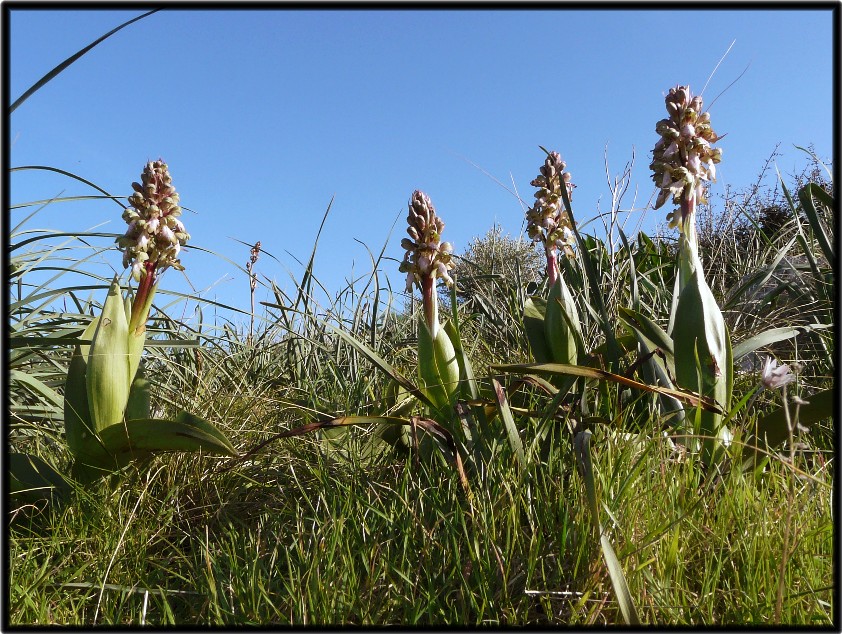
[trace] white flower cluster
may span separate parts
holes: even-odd
[[[660,136],[653,150],[653,160],[649,167],[653,172],[652,178],[660,190],[654,209],[660,208],[672,195],[673,203],[680,206],[682,202],[703,202],[704,182],[708,180],[715,181],[716,175],[715,165],[721,161],[722,150],[710,146],[720,138],[710,126],[710,113],[702,112],[703,102],[701,96],[691,96],[689,86],[677,86],[670,90],[664,101],[670,118],[659,120],[655,130]],[[679,226],[680,231],[684,231],[683,209],[679,209],[667,215],[671,227]]]
[[[160,159],[146,164],[141,177],[141,183],[132,182],[135,192],[127,199],[131,206],[124,211],[123,218],[128,225],[125,235],[117,239],[118,248],[123,252],[123,267],[132,267],[132,276],[137,282],[148,274],[158,274],[170,266],[178,270],[184,270],[177,257],[181,248],[190,238],[180,218],[179,196],[172,184],[167,164]]]
[[[448,271],[455,265],[451,262],[452,246],[449,242],[440,242],[440,237],[445,225],[443,221],[437,217],[434,207],[429,197],[423,192],[416,190],[409,201],[408,227],[407,232],[410,237],[402,240],[401,245],[406,251],[399,271],[407,273],[406,282],[406,290],[410,293],[414,284],[421,286],[423,278],[433,279],[440,277],[449,286],[454,283]]]
[[[526,211],[528,236],[535,242],[542,242],[548,254],[556,249],[561,249],[572,258],[575,241],[570,218],[563,208],[561,189],[562,182],[567,187],[568,198],[572,198],[572,191],[575,186],[571,182],[571,174],[565,171],[566,165],[557,151],[552,151],[547,157],[537,177],[530,184],[538,188],[534,195],[536,199],[533,207]]]

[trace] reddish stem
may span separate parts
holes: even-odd
[[[157,262],[146,261],[144,265],[146,272],[141,278],[135,298],[132,307],[130,325],[130,330],[134,330],[145,322],[148,315],[148,308],[146,306],[150,292],[157,280]]]
[[[421,275],[422,303],[426,322],[431,333],[435,331],[435,322],[437,318],[434,302],[436,301],[435,295],[435,278],[431,275]]]
[[[554,286],[559,276],[559,270],[556,249],[549,249],[546,251],[547,265],[547,272],[550,289]]]

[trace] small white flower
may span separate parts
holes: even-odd
[[[166,225],[162,225],[158,233],[166,242],[170,243],[177,242],[174,234],[170,228]]]
[[[135,261],[131,268],[131,276],[135,281],[139,282],[141,278],[142,268],[142,263],[138,261]]]
[[[795,380],[795,375],[791,373],[790,369],[788,365],[778,365],[777,360],[767,356],[761,372],[761,381],[764,388],[771,389],[778,389],[790,383]]]

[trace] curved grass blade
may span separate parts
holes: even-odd
[[[694,407],[700,407],[708,411],[719,414],[723,413],[722,408],[711,399],[689,391],[648,385],[620,375],[596,368],[578,365],[571,365],[544,363],[533,363],[531,364],[516,364],[492,365],[491,368],[505,372],[524,373],[538,373],[582,377],[591,379],[612,381],[630,387],[646,391],[670,396]]]
[[[39,394],[42,398],[58,407],[62,407],[63,401],[61,397],[51,388],[31,374],[19,371],[20,370],[10,369],[9,378],[10,383],[17,381],[28,386],[34,391]]]
[[[818,324],[811,325],[777,328],[769,329],[742,342],[733,348],[733,357],[735,361],[760,348],[785,340],[792,338],[810,331],[831,327],[831,324]]]
[[[109,192],[90,181],[73,173],[55,167],[38,165],[27,165],[10,168],[8,172],[35,170],[52,171],[77,180],[89,186],[103,194],[107,197],[115,201],[122,208],[126,208],[117,200],[121,197],[112,196]]]
[[[19,105],[26,101],[29,97],[82,56],[97,45],[123,28],[139,20],[160,10],[161,9],[154,9],[122,24],[71,56],[55,67],[45,75],[32,86],[11,105],[8,112],[11,115]]]

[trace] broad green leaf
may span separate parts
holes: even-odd
[[[141,370],[135,377],[130,389],[129,396],[125,412],[125,418],[128,420],[149,418],[151,409],[151,384],[143,375]]]
[[[619,307],[620,318],[633,333],[638,345],[639,358],[651,355],[648,360],[643,363],[642,370],[644,379],[651,384],[659,383],[667,387],[675,387],[672,378],[674,374],[674,359],[672,349],[672,341],[662,329],[654,322],[643,315],[623,307]],[[659,399],[661,411],[670,415],[671,424],[675,428],[681,428],[685,420],[684,409],[679,400],[665,394],[659,394]],[[656,349],[661,350],[663,357],[655,353]]]
[[[728,368],[730,360],[730,343],[722,314],[703,276],[699,262],[681,292],[677,306],[673,331],[675,367],[675,377],[680,387],[693,390],[713,399],[726,411],[730,408],[729,397],[732,387],[729,382],[733,380],[732,369]],[[699,417],[701,424],[699,432],[704,438],[702,459],[705,464],[713,464],[722,457],[722,442],[730,440],[730,435],[722,423],[722,414],[703,409]],[[687,252],[679,252],[679,260],[686,259]]]
[[[458,318],[457,304],[454,284],[452,296],[452,318],[446,321],[443,327],[451,342],[455,351],[460,373],[460,380],[467,390],[463,397],[476,400],[480,398],[479,387],[472,366],[471,362],[462,344],[461,333]]]
[[[545,316],[547,304],[545,299],[538,297],[529,297],[524,304],[524,329],[535,361],[541,363],[551,362],[552,360],[550,349],[546,340],[545,329]]]
[[[64,420],[66,437],[69,449],[76,459],[89,464],[102,464],[111,461],[96,434],[96,429],[92,420],[88,398],[86,374],[89,345],[77,345],[71,358],[65,384],[64,407]],[[99,318],[95,318],[81,335],[82,340],[90,340],[98,325]]]
[[[547,302],[544,324],[545,330],[545,338],[551,353],[554,362],[574,365],[578,358],[576,339],[570,324],[578,326],[579,320],[572,298],[562,275],[559,275],[555,285],[551,288]],[[563,313],[567,312],[567,320]]]
[[[196,451],[201,449],[213,453],[236,457],[237,452],[224,435],[210,423],[190,414],[182,413],[174,420],[146,419],[130,420],[107,427],[100,432],[100,438],[120,468],[133,460],[145,458],[155,453],[169,451]]]
[[[455,287],[454,285],[453,298],[453,317],[445,322],[443,329],[453,345],[459,369],[459,392],[457,396],[465,400],[476,401],[480,400],[480,393],[479,386],[474,374],[471,362],[462,344],[455,298]],[[468,443],[468,446],[473,446],[473,434],[469,425],[455,426],[455,430],[461,428],[464,441]],[[475,407],[473,411],[475,417],[481,417],[481,422],[484,427],[485,419],[483,407]]]
[[[87,359],[86,377],[88,402],[94,429],[98,431],[123,420],[131,381],[129,376],[128,337],[128,327],[119,285],[115,277],[109,290],[93,339]]]
[[[639,333],[651,343],[653,348],[656,347],[664,351],[668,359],[671,359],[673,355],[673,341],[665,331],[655,322],[646,316],[639,312],[622,306],[618,307],[620,319],[634,332]]]
[[[448,413],[454,403],[459,384],[459,366],[453,344],[444,328],[438,328],[434,339],[424,319],[420,315],[418,327],[418,354],[419,376],[421,383],[421,388],[435,405],[437,410]]]

